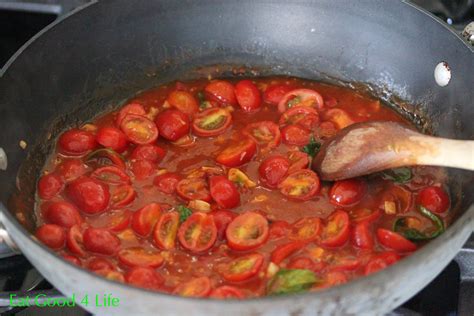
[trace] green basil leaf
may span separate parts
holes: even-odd
[[[395,221],[393,229],[396,232],[402,234],[406,238],[412,241],[417,241],[433,239],[441,234],[445,231],[445,227],[443,221],[436,215],[431,212],[427,209],[422,206],[418,206],[422,215],[430,219],[434,223],[436,230],[430,234],[427,234],[416,229],[407,227],[406,218],[400,218]]]
[[[411,180],[412,176],[412,173],[410,168],[404,167],[400,167],[402,168],[398,168],[386,170],[382,172],[382,177],[385,179],[390,180],[397,183],[405,183]]]
[[[205,109],[211,107],[211,106],[210,102],[205,99],[205,95],[203,91],[201,91],[197,93],[197,96],[199,100],[199,106],[201,109]]]
[[[281,269],[269,281],[267,285],[267,293],[271,295],[278,295],[292,293],[296,293],[304,291],[312,287],[315,283],[319,281],[316,276],[311,270],[301,269]]]
[[[192,215],[192,210],[183,205],[179,205],[177,208],[177,209],[179,213],[180,223],[184,222],[188,217]]]
[[[441,218],[436,215],[428,210],[428,209],[420,205],[419,207],[420,211],[423,215],[431,220],[435,225],[437,229],[436,231],[431,234],[431,238],[434,238],[442,234],[445,230],[445,229],[444,223]]]
[[[312,135],[308,144],[301,148],[301,151],[306,153],[313,158],[314,158],[317,153],[319,152],[321,145],[321,143],[317,142],[316,141],[313,135]]]

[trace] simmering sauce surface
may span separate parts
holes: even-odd
[[[449,215],[449,198],[443,169],[430,167],[402,168],[361,178],[334,182],[321,182],[317,174],[309,169],[310,161],[325,140],[352,123],[373,120],[408,122],[395,112],[364,93],[337,86],[295,78],[270,77],[241,80],[199,80],[187,82],[175,82],[138,94],[118,110],[95,118],[91,122],[64,132],[57,141],[56,151],[52,154],[38,183],[37,238],[69,261],[107,278],[145,288],[188,296],[223,298],[241,298],[320,290],[381,270],[413,252],[425,242],[443,232]]]

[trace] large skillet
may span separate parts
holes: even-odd
[[[3,70],[0,82],[0,144],[8,158],[8,168],[0,173],[0,190],[2,221],[22,252],[46,278],[65,294],[78,296],[112,293],[121,300],[119,308],[105,310],[89,305],[86,309],[98,313],[131,315],[154,314],[297,314],[336,313],[340,314],[381,313],[395,308],[417,292],[438,274],[456,254],[473,229],[474,215],[472,173],[451,171],[453,204],[462,214],[444,234],[406,259],[382,272],[323,292],[239,301],[220,301],[183,298],[146,291],[105,280],[65,262],[31,238],[29,231],[32,226],[32,194],[37,174],[50,148],[47,137],[55,137],[62,128],[84,120],[132,95],[140,89],[177,78],[203,76],[209,73],[229,75],[228,67],[207,67],[213,65],[243,65],[259,74],[286,74],[315,79],[337,78],[342,80],[368,83],[375,87],[374,92],[394,101],[397,96],[417,106],[412,110],[429,118],[436,134],[446,137],[474,139],[474,61],[472,48],[440,22],[412,5],[397,1],[336,1],[332,0],[304,1],[267,0],[263,1],[148,1],[110,0],[91,4],[50,26],[21,49]],[[433,77],[434,68],[441,60],[448,63],[452,73],[451,81],[447,87],[438,87]],[[17,184],[25,193],[20,198],[22,207],[12,206],[9,200]],[[24,151],[18,144],[23,139],[28,146]]]

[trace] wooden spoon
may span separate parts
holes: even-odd
[[[313,161],[312,167],[323,180],[340,180],[360,176],[396,167],[419,165],[427,165],[451,167],[470,170],[474,170],[474,141],[444,139],[421,134],[399,123],[391,122],[373,121],[350,125],[328,140],[322,145],[319,152]]]

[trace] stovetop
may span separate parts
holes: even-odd
[[[389,315],[474,315],[474,234],[457,257],[443,271],[438,277],[411,299],[393,312]],[[0,67],[10,58],[19,47],[40,30],[63,14],[91,0],[0,0]],[[61,294],[50,285],[24,256],[16,256],[0,260],[0,315],[72,315],[81,316],[90,314],[79,307],[71,308],[46,308],[42,307],[14,308],[8,306],[10,293],[42,293],[52,296]],[[474,0],[412,0],[412,2],[434,13],[458,32],[461,32],[465,25],[474,20]]]

